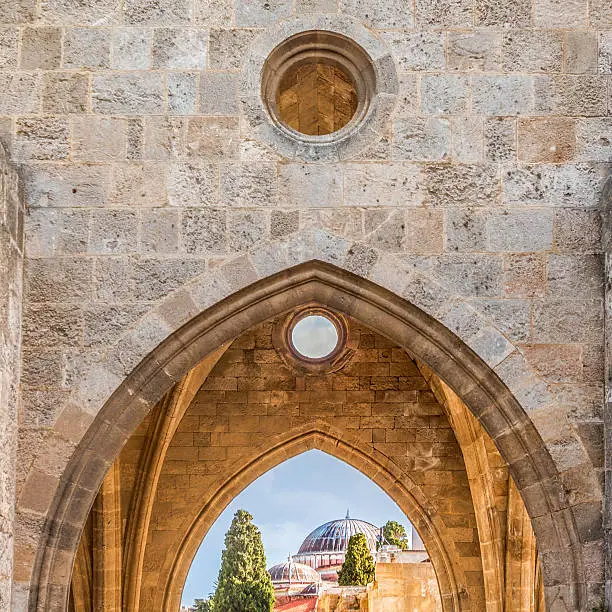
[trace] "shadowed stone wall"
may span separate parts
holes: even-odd
[[[4,149],[0,144],[0,450],[0,610],[10,609],[13,554],[13,533],[15,481],[15,457],[17,442],[20,360],[23,254],[23,208],[20,200],[18,177],[6,158]]]
[[[422,308],[464,339],[503,378],[536,425],[579,512],[580,547],[589,569],[589,601],[601,604],[603,577],[600,485],[603,472],[603,270],[598,207],[611,145],[612,8],[608,0],[453,0],[416,2],[360,0],[270,1],[212,0],[0,0],[0,136],[24,177],[28,207],[24,299],[23,406],[17,476],[20,539],[15,610],[25,609],[34,554],[53,494],[71,455],[104,401],[148,352],[190,317],[246,284],[308,259],[322,259],[389,288]],[[321,165],[280,154],[282,141],[259,137],[267,118],[254,112],[249,101],[259,81],[249,62],[270,32],[291,31],[293,21],[350,34],[366,29],[398,86],[397,100],[366,140],[370,146]],[[184,293],[186,284],[219,273],[224,281],[198,296]],[[106,376],[88,374],[112,352],[116,368]]]

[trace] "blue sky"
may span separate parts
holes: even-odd
[[[288,460],[262,476],[245,489],[224,511],[205,537],[191,567],[183,592],[183,605],[191,605],[195,597],[204,597],[213,591],[219,568],[224,536],[237,509],[242,508],[250,512],[261,531],[269,567],[286,559],[288,555],[296,553],[304,538],[316,527],[326,522],[344,517],[348,507],[352,518],[362,519],[381,526],[388,520],[395,520],[407,526],[408,520],[391,498],[368,478],[347,464],[321,451],[313,450]]]

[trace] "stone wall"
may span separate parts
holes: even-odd
[[[23,232],[24,212],[19,195],[18,176],[7,160],[3,148],[0,144],[0,450],[0,538],[0,610],[10,609],[13,556],[13,535],[15,480],[15,458],[17,439],[21,337],[22,277],[23,265]]]
[[[25,177],[25,198],[29,208],[24,313],[23,407],[18,466],[20,560],[16,567],[23,608],[47,512],[70,457],[104,403],[144,357],[193,316],[250,283],[309,259],[322,259],[371,280],[414,303],[458,335],[502,378],[535,424],[576,509],[581,552],[589,565],[589,602],[601,603],[603,578],[600,481],[603,468],[603,275],[598,207],[609,153],[612,8],[607,0],[420,0],[413,6],[399,0],[234,1],[228,0],[48,0],[0,0],[0,136]],[[352,35],[359,20],[398,79],[397,104],[375,130],[377,143],[344,159],[322,164],[286,157],[257,131],[268,119],[252,112],[247,99],[259,85],[249,63],[262,37],[293,27],[294,18],[311,27],[328,27]],[[216,279],[206,290],[190,290],[204,279]]]

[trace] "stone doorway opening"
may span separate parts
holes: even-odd
[[[72,569],[91,501],[100,489],[103,513],[117,503],[123,477],[111,464],[131,447],[133,437],[158,439],[155,451],[131,457],[138,467],[131,472],[132,481],[140,480],[135,508],[130,544],[115,561],[115,570],[103,573],[110,580],[120,566],[123,576],[139,576],[139,588],[115,587],[103,592],[121,593],[123,608],[139,609],[135,597],[161,597],[152,609],[175,610],[189,564],[208,526],[235,495],[267,469],[309,448],[318,448],[350,463],[375,480],[398,504],[420,531],[433,561],[444,610],[498,609],[517,593],[507,575],[533,576],[531,585],[539,585],[539,558],[546,597],[562,597],[567,602],[580,602],[584,596],[580,556],[567,555],[562,569],[550,561],[557,551],[575,551],[566,544],[576,540],[575,525],[558,514],[565,503],[563,491],[555,487],[555,467],[525,412],[489,368],[442,325],[388,291],[327,265],[314,262],[273,277],[229,298],[191,321],[147,358],[109,400],[76,452],[50,514],[53,525],[40,549],[33,572],[42,588],[32,590],[32,609],[61,609],[69,599],[70,581],[80,574]],[[444,409],[461,455],[471,498],[452,499],[450,487],[434,476],[432,454],[413,462],[407,453],[393,453],[408,442],[386,441],[390,422],[370,423],[367,435],[348,426],[350,414],[315,414],[287,429],[287,418],[283,416],[283,432],[224,432],[234,439],[250,439],[250,434],[261,435],[260,444],[248,443],[246,456],[238,457],[217,487],[210,484],[219,474],[194,474],[193,482],[205,487],[209,495],[189,521],[179,521],[185,537],[172,537],[173,548],[165,541],[148,550],[150,528],[155,526],[153,508],[159,487],[164,464],[159,454],[194,459],[194,450],[171,450],[179,424],[201,388],[214,393],[234,390],[206,388],[206,384],[224,384],[212,371],[231,355],[233,342],[268,325],[271,347],[273,321],[306,306],[320,306],[342,315],[392,346],[405,360],[428,399]],[[499,555],[500,538],[492,536],[500,525],[505,536],[523,543],[509,555]],[[519,590],[530,594],[523,605],[542,606],[542,588]],[[506,493],[500,496],[494,481],[479,476],[484,472],[497,477],[506,473]],[[353,378],[343,369],[313,376],[313,380],[334,380],[341,376]],[[539,544],[535,565],[527,552],[535,550],[531,525]],[[165,508],[158,520],[174,520],[177,515]],[[118,426],[129,435],[108,438]],[[439,487],[441,495],[427,495],[428,486]],[[449,519],[454,514],[474,517],[470,521]],[[504,520],[491,520],[493,507]],[[383,360],[380,373],[394,362]],[[427,445],[411,443],[411,448],[422,450]],[[107,555],[117,548],[101,547]],[[145,560],[148,552],[153,553],[153,562]],[[118,514],[109,511],[107,523]],[[329,422],[333,415],[346,420]],[[172,473],[169,484],[180,480]],[[156,571],[168,579],[157,580]],[[308,378],[298,371],[294,377]]]

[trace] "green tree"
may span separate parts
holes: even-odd
[[[391,545],[395,545],[404,550],[408,549],[407,535],[405,527],[396,521],[389,520],[383,527],[383,537],[386,542]]]
[[[344,563],[338,574],[338,581],[340,586],[364,586],[374,580],[375,570],[374,561],[367,544],[367,541],[364,534],[360,533],[350,537]]]
[[[212,597],[207,599],[195,599],[194,601],[195,607],[194,605],[195,612],[213,612],[214,608],[213,600]]]
[[[225,536],[225,548],[222,553],[222,560],[213,601],[214,610],[225,612],[270,612],[274,605],[274,594],[271,579],[266,569],[266,559],[259,529],[252,522],[252,516],[244,510],[238,510],[235,514],[231,525]]]

